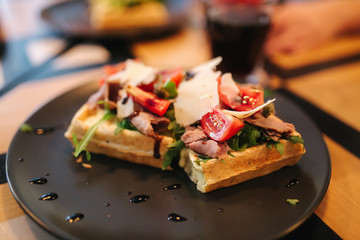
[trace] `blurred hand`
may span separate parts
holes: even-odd
[[[337,1],[318,1],[316,2],[296,2],[285,4],[276,8],[273,13],[272,17],[272,27],[269,33],[267,41],[265,45],[265,53],[270,56],[280,53],[294,53],[307,50],[319,45],[331,39],[337,34],[339,27],[339,19],[333,15],[338,15],[333,11],[337,11],[333,2]]]

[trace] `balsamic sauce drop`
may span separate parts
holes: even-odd
[[[130,200],[131,203],[141,203],[146,201],[151,197],[147,195],[137,195],[132,198]]]
[[[51,133],[54,132],[55,128],[56,127],[37,127],[39,128],[34,128],[34,133],[38,135],[46,135]]]
[[[163,138],[158,136],[153,139],[155,139],[154,148],[153,150],[154,154],[153,153],[154,158],[159,158],[161,157],[160,152],[160,147],[162,139]]]
[[[122,99],[121,103],[124,104],[126,104],[129,98],[129,96],[127,96],[123,99]]]
[[[181,186],[181,184],[174,184],[163,188],[161,191],[174,190],[179,189]]]
[[[291,187],[299,183],[300,180],[296,178],[294,178],[285,186],[287,187]]]
[[[29,183],[34,184],[46,184],[47,182],[47,178],[43,177],[39,177],[37,178],[36,178],[29,180]]]
[[[71,215],[70,215],[65,218],[65,220],[71,223],[74,223],[84,218],[84,215],[81,213],[76,213]]]
[[[180,222],[188,220],[186,218],[174,213],[172,213],[168,215],[168,220],[174,222]]]
[[[22,158],[18,158],[18,162],[23,162],[25,160]]]
[[[50,193],[47,193],[43,195],[38,199],[41,200],[45,200],[43,201],[48,200],[54,200],[58,198],[58,195],[57,194],[53,192],[48,192]]]
[[[185,80],[189,80],[195,76],[195,74],[190,72],[186,71],[185,76]]]

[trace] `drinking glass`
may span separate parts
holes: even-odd
[[[224,59],[218,67],[223,73],[228,72],[232,73],[235,80],[241,82],[243,81],[260,82],[255,72],[255,68],[262,68],[263,60],[263,56],[262,52],[263,46],[270,28],[272,7],[278,2],[275,0],[204,0],[205,9],[205,13],[209,38],[211,43],[211,48],[213,57],[221,56]]]

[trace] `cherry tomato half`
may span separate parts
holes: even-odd
[[[260,105],[264,103],[264,93],[262,89],[253,88],[249,88],[241,87],[239,84],[238,88],[239,87],[241,94],[241,104],[235,107],[234,109],[238,111],[248,111],[255,108]]]
[[[164,83],[169,79],[176,84],[176,87],[178,87],[180,83],[183,79],[184,75],[184,71],[183,68],[179,67],[176,68],[162,71],[159,72],[160,77],[161,75],[163,79],[163,83]]]
[[[143,90],[138,87],[128,85],[126,88],[127,93],[131,95],[133,97],[134,101],[138,103],[145,108],[151,112],[159,116],[163,116],[167,110],[171,102],[167,100],[159,98],[154,94]]]
[[[126,64],[126,62],[121,62],[115,65],[106,65],[102,68],[105,75],[99,78],[98,82],[99,86],[102,86],[105,82],[108,77],[114,74],[119,71],[123,70],[125,68]]]
[[[243,121],[221,111],[222,110],[214,109],[213,112],[210,112],[204,115],[201,120],[201,125],[206,135],[212,139],[218,141],[223,141],[228,139],[235,135],[241,128],[245,125]]]
[[[237,86],[231,75],[232,74],[227,73],[222,76],[221,76],[217,79],[218,83],[218,92],[221,103],[232,109],[236,109],[234,108],[241,104],[241,101],[240,90]]]

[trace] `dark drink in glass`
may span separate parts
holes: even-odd
[[[230,4],[225,6],[219,7],[214,6],[207,11],[207,24],[212,50],[213,57],[222,56],[223,60],[218,68],[223,72],[230,72],[238,78],[244,78],[251,73],[262,54],[262,48],[266,38],[270,25],[270,17],[263,9],[258,6],[234,6]]]

